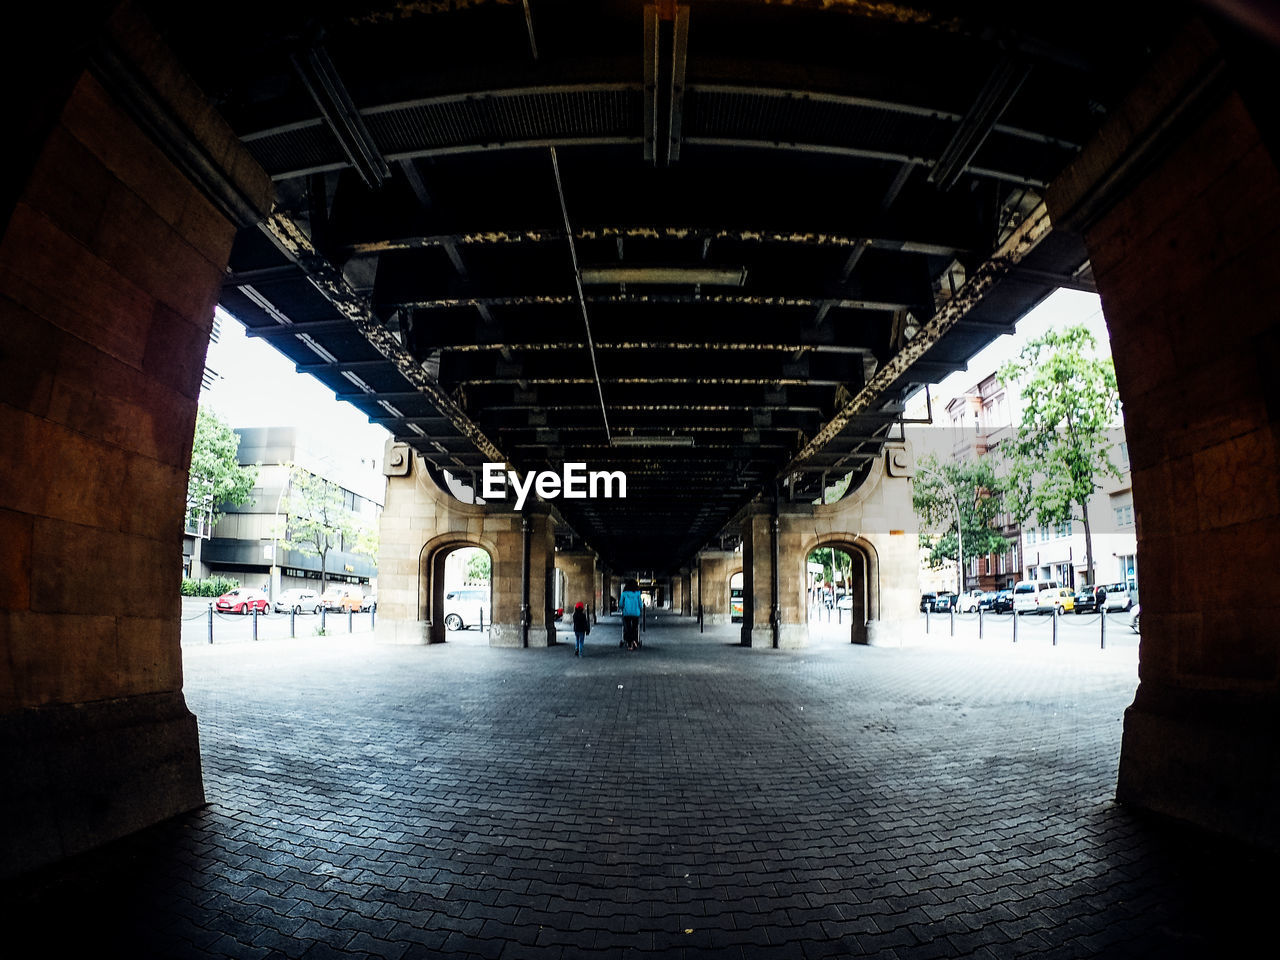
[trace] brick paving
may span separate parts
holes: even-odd
[[[651,626],[639,653],[619,650],[617,623],[597,625],[581,661],[568,645],[538,650],[496,650],[470,643],[398,648],[340,636],[185,649],[186,694],[199,720],[209,806],[7,887],[2,898],[7,941],[40,945],[13,956],[381,958],[759,957],[1210,957],[1242,949],[1255,956],[1277,894],[1272,859],[1127,810],[1112,800],[1123,712],[1137,683],[1135,645],[1066,647],[931,637],[901,649],[864,648],[831,640],[794,653],[740,649],[732,627],[707,631],[669,617]]]

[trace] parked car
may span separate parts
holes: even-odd
[[[215,602],[215,609],[222,613],[235,613],[247,615],[255,610],[265,613],[269,610],[270,602],[265,592],[259,589],[240,587],[232,590],[218,597]]]
[[[375,612],[377,607],[377,590],[364,595],[362,607],[360,612]]]
[[[993,613],[1010,613],[1013,609],[1013,594],[1011,590],[1006,589],[1004,590],[996,591],[990,608]]]
[[[345,591],[343,587],[334,586],[327,589],[321,597],[321,601],[322,605],[326,611],[333,611],[338,609]]]
[[[274,612],[314,613],[318,614],[322,608],[322,602],[320,597],[315,591],[306,589],[290,589],[284,591],[277,597],[272,606]]]
[[[1093,587],[1085,586],[1074,594],[1074,613],[1078,615],[1087,612],[1092,612],[1096,611],[1096,596]]]
[[[919,608],[921,612],[927,612],[932,609],[933,604],[936,594],[931,592],[921,594],[920,604]]]
[[[982,593],[978,603],[977,609],[981,611],[991,611],[997,596],[997,591],[987,591]]]
[[[1134,604],[1131,610],[1129,621],[1129,624],[1134,633],[1140,633],[1139,621],[1140,609],[1140,604]]]
[[[983,591],[974,590],[968,591],[960,595],[955,602],[955,609],[959,612],[963,613],[976,612],[986,595]]]
[[[841,596],[836,603],[836,609],[852,611],[852,596],[847,594]]]
[[[933,600],[931,609],[935,612],[947,612],[955,609],[956,603],[956,595],[948,592],[941,592],[936,594]]]
[[[365,598],[362,592],[357,588],[353,589],[348,589],[343,595],[339,604],[339,609],[343,612],[361,612],[364,608]]]
[[[447,630],[466,629],[473,625],[483,628],[482,623],[491,623],[490,604],[490,590],[483,588],[464,588],[447,592],[444,601],[444,623]]]
[[[1056,605],[1049,596],[1050,592],[1062,589],[1060,584],[1052,579],[1042,581],[1018,581],[1015,585],[1013,592],[1013,608],[1015,613],[1020,614],[1050,610]]]
[[[1131,609],[1134,602],[1127,583],[1122,582],[1104,584],[1106,595],[1106,610],[1109,612],[1118,610],[1122,611]]]

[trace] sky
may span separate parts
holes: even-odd
[[[939,412],[950,399],[973,387],[976,374],[984,377],[1018,355],[1024,344],[1053,328],[1059,329],[1081,323],[1087,326],[1099,344],[1100,352],[1109,353],[1109,334],[1102,312],[1100,298],[1095,294],[1059,288],[1019,321],[1015,334],[1000,336],[969,361],[967,370],[953,373],[929,389],[934,406],[935,422]],[[910,401],[910,416],[920,416],[925,403],[923,390]]]
[[[295,426],[324,437],[339,438],[341,451],[350,453],[353,460],[381,459],[384,443],[390,434],[382,427],[369,423],[367,416],[348,403],[336,399],[334,393],[310,375],[297,373],[293,363],[263,339],[247,337],[240,322],[220,307],[216,310],[220,328],[218,341],[210,344],[205,366],[219,376],[215,384],[201,392],[200,403],[212,409],[234,429],[250,427]]]

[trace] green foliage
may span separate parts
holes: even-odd
[[[1039,524],[1056,525],[1076,518],[1084,523],[1089,580],[1093,581],[1092,546],[1087,504],[1104,476],[1121,477],[1110,457],[1111,431],[1121,412],[1112,359],[1095,355],[1096,341],[1084,325],[1075,325],[1060,332],[1052,331],[1026,345],[1019,359],[1005,365],[998,377],[1007,388],[1018,384],[1023,402],[1023,416],[1013,440],[1000,448],[1008,473],[1008,508],[1021,523],[1033,516]]]
[[[253,465],[240,466],[237,455],[239,436],[213,412],[201,406],[198,410],[187,490],[187,510],[189,521],[207,518],[211,526],[216,523],[225,505],[242,505],[251,502],[251,494],[257,479],[257,467]]]
[[[181,588],[181,595],[191,597],[217,597],[241,585],[239,580],[216,575],[203,580],[199,580],[183,576]]]
[[[321,591],[327,583],[327,555],[332,550],[344,547],[371,555],[377,551],[377,534],[363,525],[347,505],[345,492],[340,486],[295,465],[290,471],[289,490],[281,502],[281,511],[285,518],[285,536],[281,539],[284,546],[308,556],[321,557]]]
[[[468,582],[486,582],[490,580],[491,574],[491,561],[488,553],[482,550],[477,550],[468,557],[465,577]]]
[[[995,519],[1003,510],[1001,496],[1005,484],[995,474],[992,462],[987,458],[942,464],[931,454],[919,460],[912,487],[913,507],[922,524],[921,544],[930,551],[929,562],[935,569],[947,561],[961,563],[960,546],[967,557],[1001,553],[1008,549],[1008,542],[995,527]]]

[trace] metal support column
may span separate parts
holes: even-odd
[[[522,518],[522,532],[523,536],[522,557],[522,600],[521,611],[522,647],[528,647],[531,622],[531,587],[530,583],[531,549],[531,525],[527,516]]]

